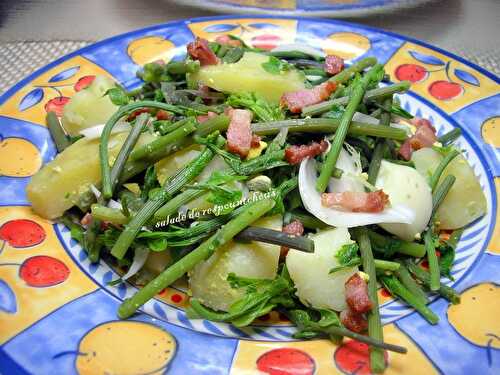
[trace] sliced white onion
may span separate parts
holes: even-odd
[[[135,275],[144,265],[148,257],[149,253],[149,249],[145,247],[140,247],[136,248],[134,256],[133,261],[126,274],[122,276],[122,280],[126,280]]]
[[[117,209],[121,210],[123,208],[121,203],[112,199],[110,199],[107,205],[109,207],[107,208]]]
[[[344,172],[340,179],[335,178],[331,178],[328,186],[330,192],[343,192],[345,191],[364,192],[364,185],[360,181],[359,175],[361,174],[362,170],[360,155],[354,148],[346,143],[349,152],[342,148],[337,161],[336,166]]]
[[[91,184],[90,185],[90,189],[91,191],[97,199],[99,199],[101,195],[101,193],[97,188],[95,185]]]
[[[103,130],[105,126],[104,124],[100,124],[92,127],[80,130],[79,133],[89,139],[95,139],[100,138]],[[131,127],[129,123],[125,122],[120,122],[116,123],[111,132],[111,134],[119,133],[120,132],[129,131]]]
[[[273,52],[285,52],[298,51],[313,56],[321,57],[325,57],[325,53],[306,44],[298,43],[291,43],[289,44],[283,44],[276,47],[271,50]]]
[[[415,218],[413,211],[404,206],[400,205],[384,209],[381,213],[346,212],[322,206],[321,201],[321,195],[315,188],[317,178],[316,169],[316,163],[314,159],[307,158],[301,162],[299,173],[299,191],[305,208],[312,214],[327,224],[337,227],[353,227],[381,223],[411,223]]]

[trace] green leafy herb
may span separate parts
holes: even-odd
[[[309,339],[319,337],[326,335],[334,342],[338,343],[342,340],[342,336],[328,332],[329,327],[342,327],[339,319],[336,313],[332,310],[320,309],[310,309],[306,310],[298,309],[293,309],[286,312],[288,317],[293,323],[297,325],[298,331],[292,336],[297,339]]]
[[[244,53],[244,49],[240,47],[236,47],[228,50],[228,51],[221,60],[225,63],[235,63],[239,61],[243,55]]]
[[[117,86],[115,87],[107,90],[105,94],[106,95],[110,98],[111,102],[116,105],[119,106],[125,105],[129,103],[129,97],[128,97],[126,92],[120,87]]]
[[[359,258],[358,251],[359,253],[359,247],[356,243],[352,243],[343,245],[340,249],[335,255],[335,256],[339,262],[340,265],[345,265],[350,263],[354,259]]]
[[[269,60],[266,62],[261,64],[264,70],[272,74],[279,74],[284,71],[289,70],[291,66],[285,61],[281,60],[278,58],[273,56],[269,56]]]
[[[361,258],[359,257],[354,257],[346,263],[335,267],[330,270],[329,272],[330,274],[343,270],[353,267],[361,265]]]
[[[284,112],[278,107],[280,106],[273,105],[268,102],[259,95],[255,93],[241,93],[239,94],[233,94],[229,96],[226,103],[233,107],[240,107],[247,108],[253,112],[257,120],[265,122],[281,120],[285,118]]]
[[[188,317],[202,317],[214,321],[225,321],[239,327],[251,324],[253,320],[268,313],[279,304],[290,306],[294,305],[293,298],[294,287],[285,266],[275,279],[271,280],[265,279],[261,280],[257,280],[246,278],[241,278],[233,274],[228,276],[228,281],[237,288],[242,287],[246,288],[245,295],[230,306],[228,312],[216,312],[204,306],[196,299],[191,299],[191,306],[187,311]]]
[[[456,247],[461,236],[463,232],[463,229],[459,229],[454,231],[451,235],[449,240],[445,241],[437,247],[440,254],[439,260],[438,261],[441,274],[447,277],[451,280],[455,279],[451,276],[451,270],[455,257],[455,253]]]
[[[142,232],[136,237],[139,239],[145,239],[148,247],[151,251],[157,252],[161,252],[166,250],[168,245],[167,241],[167,237],[165,236],[164,232]]]

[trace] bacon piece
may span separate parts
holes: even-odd
[[[167,111],[159,109],[156,114],[156,118],[159,120],[168,120],[172,118],[172,114]]]
[[[252,135],[251,146],[253,148],[259,147],[260,145],[261,137],[257,135],[253,134],[255,135]]]
[[[436,130],[433,126],[429,120],[420,118],[415,118],[410,122],[417,127],[415,134],[404,142],[400,148],[399,153],[405,160],[410,160],[412,152],[419,149],[432,146],[436,142],[437,138],[436,134]]]
[[[92,215],[90,213],[86,213],[80,221],[80,224],[84,227],[86,228],[90,223],[92,219]]]
[[[237,47],[242,46],[242,42],[240,40],[231,38],[227,35],[219,35],[214,41],[222,45],[227,45],[231,47]]]
[[[320,154],[325,151],[328,147],[328,143],[323,140],[320,143],[314,142],[308,145],[303,145],[297,146],[295,145],[287,147],[285,151],[285,157],[288,163],[293,165],[298,164],[303,160],[308,157],[314,157]]]
[[[389,197],[381,190],[373,192],[354,192],[348,191],[340,193],[323,193],[321,197],[322,206],[340,208],[352,212],[379,212],[383,211],[385,206],[389,201]]]
[[[198,123],[202,123],[208,120],[209,119],[217,116],[217,113],[209,111],[206,115],[198,115],[196,118],[196,119]]]
[[[243,158],[247,156],[251,147],[252,139],[252,134],[250,125],[252,118],[252,112],[241,109],[231,109],[229,112],[230,122],[227,132],[227,147],[230,152],[240,155]]]
[[[368,312],[372,309],[372,303],[369,298],[368,291],[367,283],[362,279],[358,273],[356,273],[347,280],[345,284],[346,301],[350,309],[355,313],[360,314]]]
[[[344,68],[344,61],[341,57],[334,55],[327,55],[325,59],[325,69],[324,67],[325,72],[331,75],[334,75],[340,73]]]
[[[367,330],[368,326],[368,322],[366,318],[361,314],[356,313],[349,308],[344,310],[340,313],[340,319],[343,325],[348,329],[354,332],[360,333]]]
[[[283,94],[280,101],[282,106],[286,106],[292,113],[300,113],[304,107],[315,104],[328,99],[330,95],[334,92],[337,86],[336,83],[327,81],[311,89],[305,89],[287,93]]]
[[[150,113],[150,109],[148,108],[141,108],[137,110],[136,110],[130,114],[127,118],[127,121],[132,121],[138,116],[143,113]]]
[[[218,58],[213,51],[209,48],[208,41],[204,39],[197,37],[195,41],[188,44],[187,49],[188,54],[195,60],[200,61],[200,66],[212,65],[216,65],[220,62]]]
[[[285,233],[296,236],[302,236],[304,232],[304,227],[302,223],[298,220],[294,220],[282,228],[282,232]],[[282,246],[281,248],[280,257],[285,257],[290,249],[288,247]]]

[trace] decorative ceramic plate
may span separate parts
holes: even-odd
[[[216,12],[231,13],[276,14],[302,16],[318,16],[345,17],[371,14],[401,8],[411,7],[429,0],[270,0],[174,0],[180,4],[202,8]]]
[[[403,107],[414,114],[430,119],[441,134],[457,126],[464,132],[459,141],[487,197],[488,213],[467,228],[460,242],[453,268],[454,281],[446,281],[461,293],[463,303],[452,307],[443,299],[435,299],[430,306],[440,319],[439,325],[431,327],[414,311],[380,293],[381,311],[386,341],[407,346],[408,355],[389,353],[387,374],[500,374],[500,227],[497,223],[497,197],[500,189],[500,89],[498,77],[456,56],[415,40],[366,27],[336,21],[270,17],[254,18],[231,16],[172,22],[135,31],[94,44],[53,62],[17,84],[0,98],[0,374],[157,374],[167,372],[177,374],[369,374],[367,347],[349,339],[338,347],[326,340],[293,341],[293,327],[275,312],[249,327],[239,329],[227,324],[187,319],[184,310],[188,300],[183,288],[168,288],[146,304],[138,315],[128,321],[119,321],[115,313],[121,300],[132,295],[137,288],[130,284],[107,285],[118,276],[106,263],[91,264],[82,248],[72,239],[65,227],[37,217],[31,210],[25,194],[25,187],[31,176],[57,153],[44,122],[48,110],[59,112],[74,93],[87,85],[95,74],[111,75],[129,90],[141,84],[135,74],[140,65],[160,58],[173,59],[181,57],[187,44],[196,36],[212,39],[224,33],[236,34],[255,47],[271,48],[278,44],[301,41],[352,61],[372,54],[384,63],[392,81],[413,80],[412,91],[400,97]],[[32,278],[35,273],[42,273],[44,277]]]

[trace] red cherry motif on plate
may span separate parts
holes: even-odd
[[[17,220],[12,220],[5,223],[0,227],[0,239],[6,241],[11,247],[20,248],[37,245],[44,241],[46,234],[43,228],[36,222],[26,219],[15,219]]]
[[[353,340],[350,340],[345,342],[339,347],[336,350],[334,354],[334,360],[339,370],[346,374],[367,375],[371,375],[369,355],[369,347],[367,344]],[[387,352],[384,353],[386,364],[387,362]]]
[[[183,297],[181,295],[177,294],[173,294],[171,297],[171,301],[175,303],[180,303],[183,299]]]
[[[253,47],[268,50],[270,50],[278,46],[278,45],[282,39],[279,36],[271,34],[262,34],[252,38],[251,43]]]
[[[87,87],[94,81],[95,77],[95,75],[87,75],[89,76],[84,76],[82,77],[75,83],[74,88],[75,91],[81,91],[81,90],[86,88]]]
[[[407,80],[413,83],[419,82],[425,80],[428,76],[428,71],[423,67],[419,65],[415,64],[402,64],[397,67],[395,71],[395,75],[398,80],[402,81]]]
[[[258,370],[270,375],[310,375],[314,374],[315,368],[314,360],[306,353],[304,351],[292,348],[280,348],[271,350],[261,355],[256,362]]]
[[[64,106],[68,103],[70,99],[69,97],[59,96],[48,101],[45,105],[45,109],[47,113],[52,111],[55,112],[58,117],[61,117],[63,114],[63,110]]]
[[[68,267],[61,261],[55,258],[48,256],[35,256],[25,260],[21,266],[19,271],[19,275],[29,286],[36,287],[47,287],[56,285],[62,283],[68,278],[70,271]]]
[[[439,80],[434,82],[430,85],[428,89],[430,94],[437,99],[442,100],[449,100],[454,98],[458,96],[464,92],[463,88],[460,84],[443,80]]]

